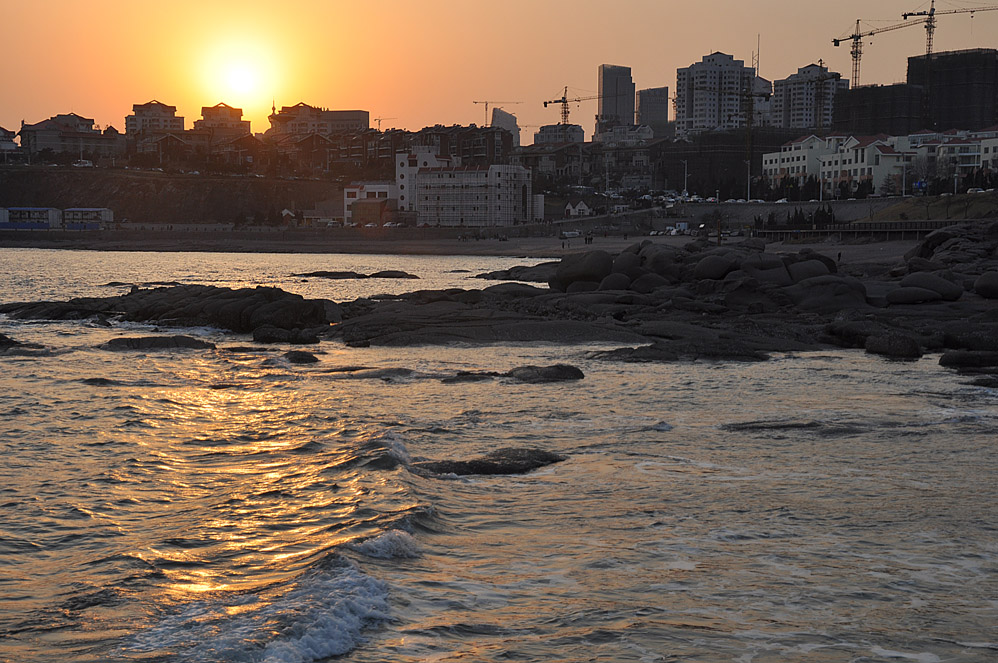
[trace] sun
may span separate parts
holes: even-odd
[[[260,75],[246,63],[234,62],[224,66],[223,71],[223,79],[225,91],[239,97],[246,97],[260,94]]]
[[[200,67],[202,74],[202,90],[206,97],[234,105],[244,106],[257,104],[269,99],[273,92],[275,62],[268,56],[265,43],[246,38],[232,39],[215,43],[203,53]]]

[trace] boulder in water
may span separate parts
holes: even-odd
[[[584,378],[584,373],[576,367],[562,364],[548,366],[526,366],[515,368],[504,375],[520,381],[533,384],[563,381],[580,380]]]
[[[537,449],[521,448],[508,448],[494,451],[479,458],[465,461],[454,460],[417,462],[412,465],[417,468],[438,474],[473,475],[493,475],[522,474],[548,465],[566,460],[565,456]]]

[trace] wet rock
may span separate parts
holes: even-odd
[[[548,366],[525,366],[515,368],[503,375],[525,382],[533,384],[564,381],[580,380],[585,377],[583,372],[576,367],[562,364]]]
[[[494,372],[483,372],[461,371],[454,375],[442,378],[441,382],[447,384],[452,384],[472,382],[491,381],[502,374]]]
[[[550,261],[532,266],[517,266],[504,270],[500,270],[479,274],[475,278],[494,280],[501,280],[531,282],[547,283],[554,274],[559,264],[559,261]]]
[[[944,353],[940,358],[939,363],[942,367],[969,368],[998,367],[998,351],[953,350]]]
[[[377,279],[419,279],[418,276],[399,270],[383,270],[370,274],[368,278]]]
[[[314,330],[306,329],[285,329],[269,325],[263,325],[253,330],[253,341],[260,343],[283,343],[299,345],[320,343],[318,337]]]
[[[3,334],[0,334],[0,348],[7,348],[16,346],[21,345],[19,342]]]
[[[566,460],[565,456],[543,450],[524,448],[508,448],[494,451],[479,458],[465,461],[455,460],[413,462],[413,467],[437,474],[452,474],[461,476],[472,475],[496,475],[523,474],[548,465]]]
[[[176,336],[132,337],[123,337],[112,339],[100,347],[104,349],[114,351],[138,351],[158,349],[215,349],[215,344],[188,336],[178,335]]]
[[[305,351],[295,350],[286,352],[283,356],[287,361],[293,364],[299,364],[316,363],[320,360],[313,354]]]
[[[889,334],[870,335],[866,340],[864,345],[866,352],[888,357],[909,359],[922,357],[923,352],[920,343],[910,335],[899,333],[887,333]]]
[[[351,271],[315,271],[306,273],[294,274],[292,276],[300,277],[321,278],[335,280],[362,279],[367,278],[367,275]]]

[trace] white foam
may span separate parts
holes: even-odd
[[[368,557],[379,559],[408,558],[415,558],[420,556],[421,552],[419,544],[411,534],[399,529],[392,529],[377,536],[349,546],[354,550]]]
[[[191,603],[182,612],[168,617],[155,627],[136,634],[126,649],[143,652],[170,651],[180,660],[261,663],[306,663],[348,653],[362,641],[362,629],[375,622],[388,619],[389,606],[387,585],[351,567],[339,567],[332,570],[313,573],[297,579],[293,588],[278,596],[235,595]]]
[[[905,659],[917,661],[921,663],[938,663],[942,660],[936,655],[928,652],[918,653],[907,653],[884,649],[876,646],[870,650],[874,655],[884,657]]]

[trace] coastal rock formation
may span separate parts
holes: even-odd
[[[106,350],[117,351],[138,351],[160,349],[215,349],[215,344],[188,336],[180,335],[170,336],[128,337],[122,337],[111,339],[101,347]]]
[[[0,312],[17,319],[75,320],[101,315],[118,316],[127,321],[156,323],[160,325],[179,327],[208,326],[235,332],[248,333],[266,325],[285,330],[305,329],[325,326],[340,319],[341,313],[338,304],[325,300],[308,300],[299,295],[286,292],[278,288],[264,287],[235,289],[198,285],[187,285],[149,289],[135,289],[125,295],[103,298],[79,298],[61,302],[17,303],[0,305]]]
[[[557,261],[549,261],[532,266],[515,266],[511,268],[478,274],[475,278],[492,280],[517,281],[547,283],[554,273],[560,263]]]
[[[523,448],[508,448],[496,450],[476,459],[462,461],[456,460],[413,462],[412,467],[436,474],[471,475],[496,475],[523,474],[548,465],[566,460],[565,456],[537,449]]]

